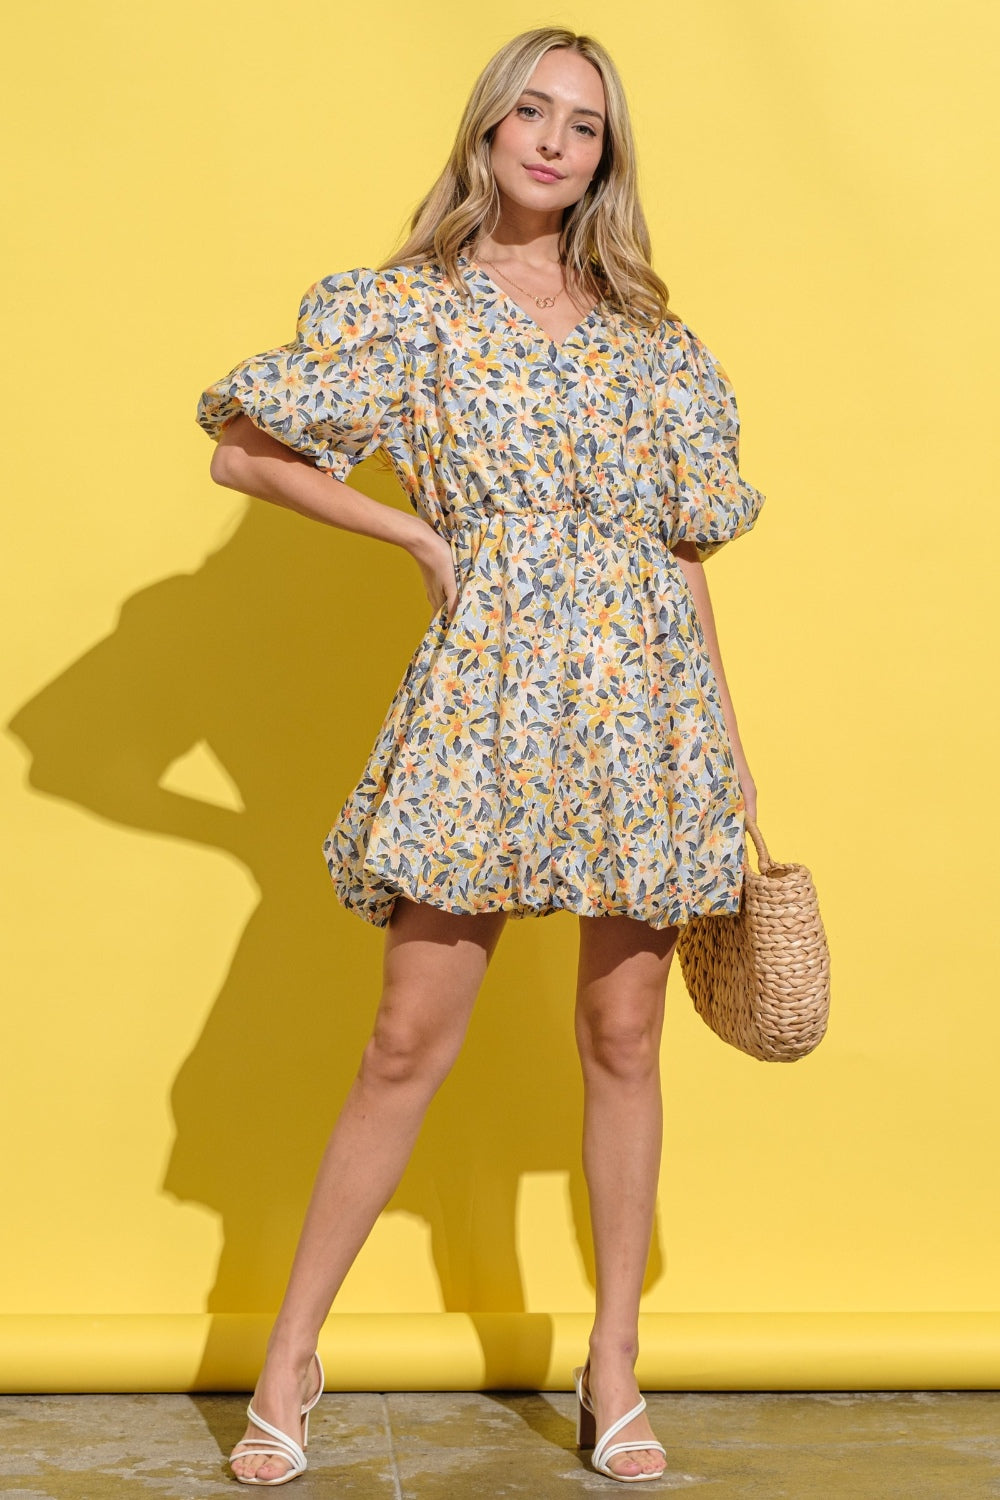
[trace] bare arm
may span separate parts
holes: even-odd
[[[756,788],[747,763],[740,736],[734,706],[725,675],[714,615],[703,565],[699,559],[696,546],[687,541],[678,543],[671,549],[684,574],[692,595],[718,685],[725,719],[747,812],[756,822]]]
[[[457,602],[457,589],[450,543],[420,517],[378,502],[316,468],[309,460],[257,428],[249,418],[242,414],[229,423],[221,434],[212,457],[211,475],[215,483],[281,506],[324,523],[398,545],[411,554],[421,570],[427,597],[436,611],[446,604],[451,615]]]

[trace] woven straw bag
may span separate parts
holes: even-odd
[[[826,1032],[830,999],[830,956],[811,873],[804,865],[773,863],[755,821],[747,815],[744,821],[756,847],[760,873],[753,872],[745,853],[741,908],[737,914],[698,916],[680,927],[677,948],[684,982],[701,1017],[722,1039],[759,1060],[792,1062],[816,1048]]]

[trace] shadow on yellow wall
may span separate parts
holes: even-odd
[[[381,968],[382,935],[339,907],[328,881],[320,845],[343,797],[360,771],[405,663],[406,644],[422,634],[420,588],[406,555],[353,538],[362,567],[345,566],[344,537],[254,502],[233,534],[195,573],[165,578],[126,601],[115,629],[17,712],[9,729],[30,750],[30,785],[121,825],[226,851],[249,868],[261,895],[199,1038],[177,1073],[171,1097],[176,1132],[163,1187],[178,1200],[203,1204],[221,1217],[224,1243],[206,1309],[215,1312],[271,1311],[280,1297],[312,1179],[330,1124],[354,1074],[374,1014]],[[509,923],[487,979],[461,1060],[434,1102],[415,1155],[391,1206],[427,1223],[444,1309],[472,1313],[522,1312],[526,1305],[516,1239],[518,1183],[524,1172],[568,1172],[579,1252],[592,1284],[592,1251],[580,1161],[580,1083],[572,1029],[574,919],[560,913],[554,921]],[[169,765],[203,740],[238,788],[244,811],[215,805],[159,785]],[[529,1320],[539,1343],[531,1362],[547,1369],[548,1318]],[[385,476],[365,465],[364,488],[396,503]],[[498,1319],[480,1325],[488,1380]],[[646,1287],[660,1278],[663,1259],[654,1245]],[[496,1349],[497,1369],[509,1366],[509,1350]]]

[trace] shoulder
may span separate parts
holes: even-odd
[[[663,319],[654,326],[645,326],[639,335],[648,353],[671,368],[711,361],[713,357],[704,342],[685,320],[676,317]]]
[[[662,380],[666,380],[672,387],[687,386],[698,389],[702,395],[723,403],[732,400],[732,384],[719,358],[695,330],[680,317],[661,321],[655,328],[647,330],[643,336],[647,354]]]
[[[418,319],[425,302],[421,268],[395,266],[386,268],[360,267],[328,274],[309,287],[301,299],[299,317],[300,327],[313,343],[329,344],[341,342],[345,338],[365,340],[393,338]]]

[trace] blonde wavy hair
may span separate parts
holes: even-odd
[[[583,198],[565,210],[559,249],[565,271],[580,293],[591,300],[604,299],[616,310],[650,326],[677,316],[669,307],[669,290],[650,265],[651,241],[638,195],[635,147],[623,84],[610,56],[596,40],[560,27],[534,29],[512,38],[489,61],[472,88],[447,165],[415,211],[405,243],[385,267],[436,261],[456,286],[472,296],[461,277],[457,258],[483,232],[493,232],[500,214],[499,195],[491,164],[493,129],[512,111],[542,56],[556,48],[577,52],[595,67],[603,81],[607,110],[602,158]]]

